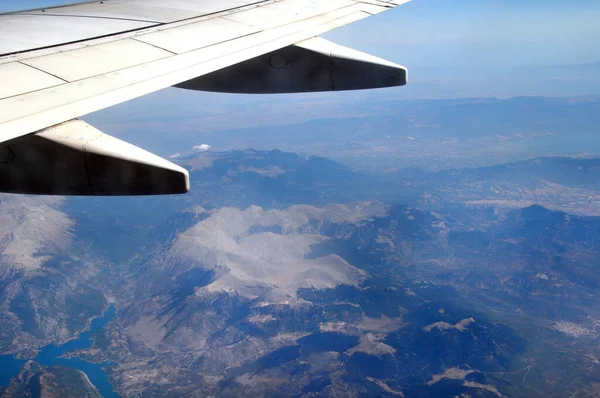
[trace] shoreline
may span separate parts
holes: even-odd
[[[56,347],[60,347],[72,341],[79,339],[82,335],[91,331],[91,325],[94,320],[103,318],[108,310],[112,307],[114,307],[114,303],[108,300],[108,305],[103,309],[100,315],[92,318],[88,319],[84,328],[74,332],[76,333],[70,338],[67,338],[63,340],[59,340],[54,342],[50,341],[43,345],[35,348],[28,347],[17,351],[0,353],[0,355],[10,355],[17,359],[22,360],[34,360],[41,351],[45,348],[52,345]],[[26,356],[22,356],[19,354],[30,349],[31,351],[36,353],[33,357]]]
[[[80,373],[81,373],[85,380],[89,385],[100,397],[102,396],[99,391],[97,387],[92,383],[86,373],[78,369],[75,369]]]

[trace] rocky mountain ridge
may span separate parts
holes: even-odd
[[[256,395],[433,396],[443,393],[459,394],[540,396],[558,391],[573,393],[580,386],[591,386],[596,371],[595,322],[600,316],[593,300],[597,279],[594,260],[598,258],[599,217],[574,215],[534,206],[516,209],[491,203],[474,205],[457,194],[442,195],[476,179],[501,179],[515,186],[530,187],[535,178],[547,178],[563,167],[575,171],[588,160],[538,160],[543,163],[502,166],[490,176],[490,170],[453,172],[420,178],[375,176],[349,170],[328,160],[278,152],[247,151],[204,155],[182,160],[191,170],[195,189],[189,195],[171,198],[73,198],[53,205],[71,242],[65,247],[45,239],[34,256],[44,256],[42,266],[32,273],[3,267],[3,352],[32,357],[37,346],[74,337],[111,302],[118,314],[102,331],[93,333],[93,347],[72,354],[95,362],[110,361],[109,376],[123,395],[234,395],[250,392]],[[573,178],[555,181],[555,194],[578,183]],[[26,226],[28,219],[7,211]],[[559,357],[566,366],[555,366]],[[399,204],[411,197],[413,204]],[[426,201],[436,194],[440,200]]]

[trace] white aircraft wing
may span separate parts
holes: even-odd
[[[125,195],[183,193],[189,189],[188,171],[159,157],[101,132],[76,118],[84,115],[171,86],[195,90],[246,93],[285,93],[360,89],[405,85],[407,72],[402,66],[343,47],[316,37],[322,33],[394,7],[408,0],[139,0],[105,0],[80,4],[19,12],[0,15],[0,192],[73,195]]]

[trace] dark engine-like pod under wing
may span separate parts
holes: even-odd
[[[176,85],[180,88],[203,91],[258,94],[312,92],[367,89],[406,85],[407,71],[405,67],[349,48],[344,47],[320,38],[314,38],[214,72]]]
[[[0,192],[31,194],[60,195],[146,195],[186,193],[189,189],[189,174],[187,170],[147,151],[106,134],[79,120],[74,120],[35,133],[4,142],[0,146]]]

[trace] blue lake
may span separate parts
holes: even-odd
[[[102,330],[116,315],[116,309],[111,306],[105,312],[101,318],[97,318],[92,321],[89,330],[79,335],[77,339],[68,342],[60,346],[51,344],[42,348],[34,360],[43,365],[58,365],[70,367],[83,371],[94,385],[105,398],[114,398],[121,397],[114,390],[103,368],[110,366],[110,362],[96,364],[77,358],[60,358],[61,355],[77,350],[89,348],[93,342],[90,338],[90,333]],[[0,386],[8,386],[12,377],[17,375],[22,365],[26,363],[26,360],[17,359],[10,355],[0,355]]]

